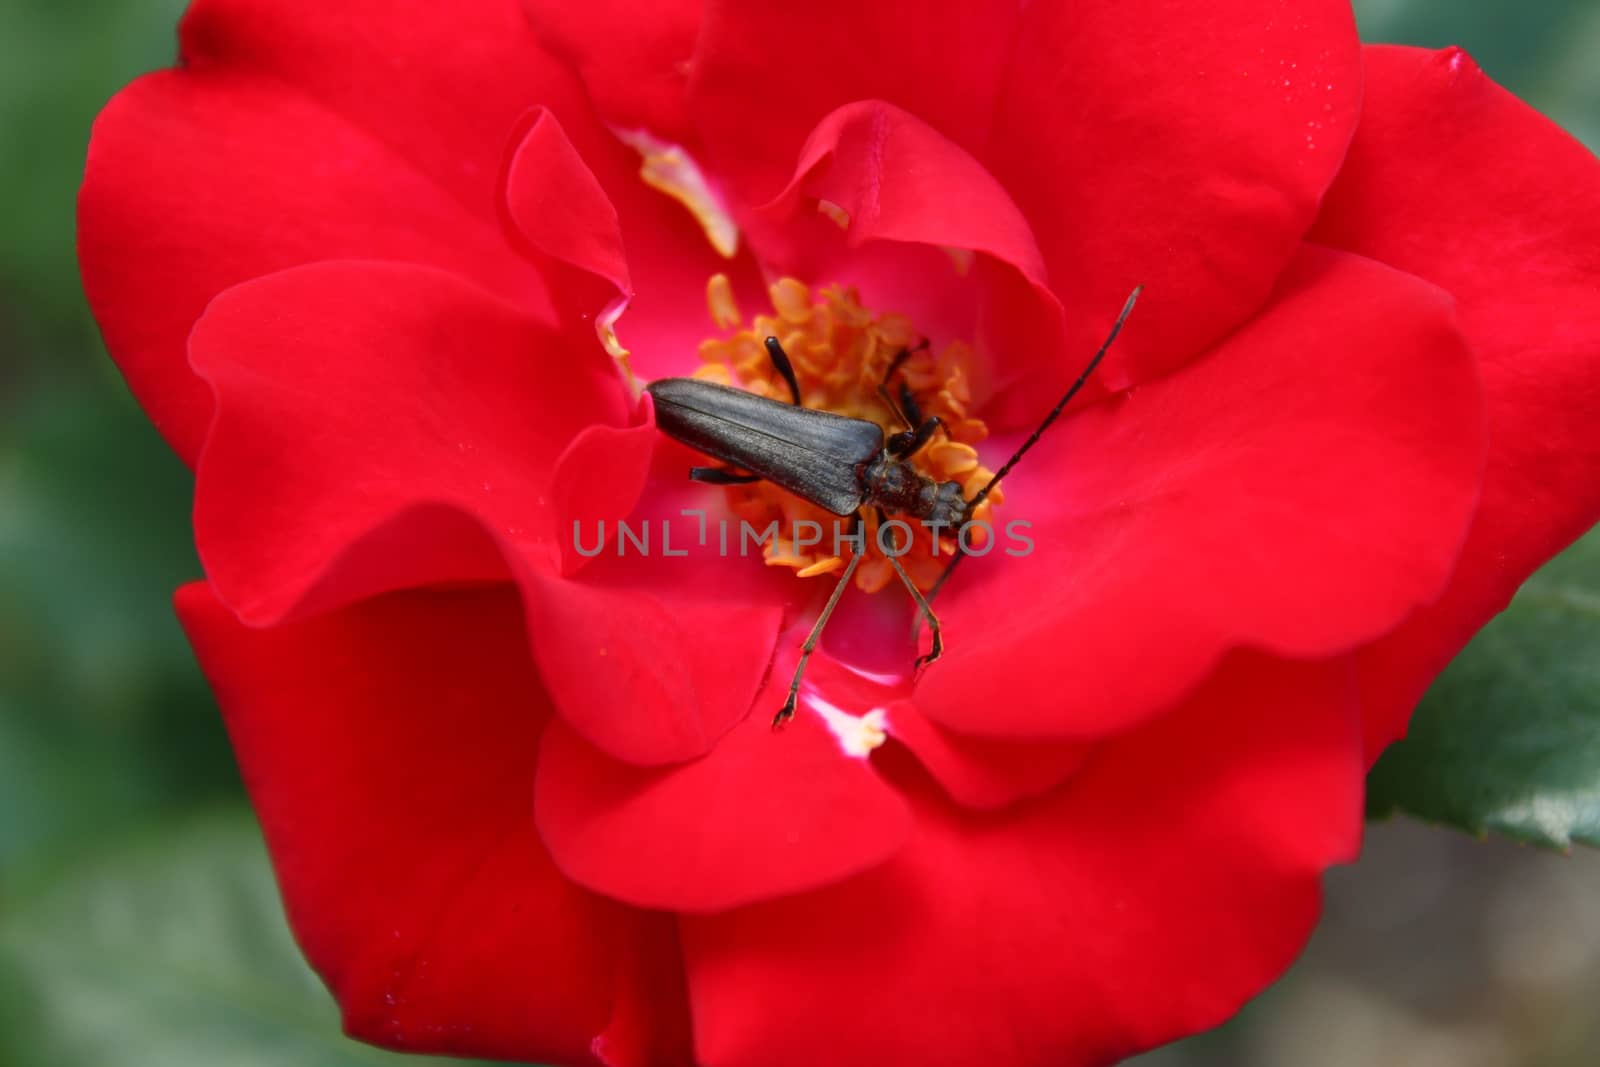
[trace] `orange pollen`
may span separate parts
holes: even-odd
[[[712,321],[726,336],[708,338],[698,346],[702,364],[693,375],[787,402],[790,391],[765,352],[764,338],[775,335],[791,359],[805,406],[875,422],[889,435],[907,428],[877,391],[896,355],[912,348],[888,388],[896,399],[903,380],[924,417],[939,416],[942,427],[909,461],[918,472],[938,482],[957,481],[969,500],[993,477],[973,447],[989,434],[984,422],[968,415],[971,346],[957,340],[934,352],[931,346],[916,348],[921,339],[905,315],[875,313],[862,305],[856,288],[830,284],[814,291],[793,278],[783,278],[768,288],[774,314],[760,314],[746,327],[725,274],[711,277],[706,293]],[[778,536],[763,546],[767,565],[789,567],[801,578],[837,573],[847,565],[853,543],[843,539],[851,523],[766,482],[727,487],[730,506],[738,517],[760,531],[777,522]],[[909,523],[914,534],[911,549],[896,557],[920,589],[930,589],[957,553],[957,530],[942,528],[936,542],[931,529],[905,516],[888,515]],[[877,515],[864,508],[865,556],[854,574],[857,587],[874,593],[895,581],[895,573],[879,544]],[[1004,501],[997,485],[969,518],[975,525],[968,533],[968,545],[981,545],[994,507]],[[797,544],[796,531],[808,532],[821,527],[820,544]],[[891,527],[883,540],[892,547],[901,548],[905,531]]]

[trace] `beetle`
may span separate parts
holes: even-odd
[[[661,378],[645,386],[653,400],[657,425],[665,434],[730,467],[693,467],[689,477],[709,484],[730,485],[765,480],[837,516],[853,518],[849,537],[858,536],[864,511],[872,508],[881,520],[888,514],[903,515],[937,527],[959,528],[1040,438],[1084,385],[1116,339],[1142,291],[1142,285],[1133,290],[1099,349],[1040,425],[971,499],[965,498],[959,481],[937,482],[915,469],[910,460],[940,428],[938,417],[922,418],[908,387],[902,383],[898,405],[890,397],[888,385],[905,360],[928,342],[898,352],[877,390],[907,428],[888,436],[876,422],[805,408],[792,365],[776,336],[764,339],[769,357],[790,391],[791,404],[713,382],[682,377]],[[805,641],[783,705],[772,721],[779,729],[795,712],[802,675],[822,632],[864,553],[856,550]],[[916,670],[937,660],[944,650],[939,623],[930,603],[963,557],[958,553],[925,597],[894,555],[884,554],[930,626],[931,651],[914,662]]]

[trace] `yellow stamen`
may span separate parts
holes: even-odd
[[[770,287],[772,303],[780,318],[787,323],[802,325],[810,319],[812,313],[809,290],[803,284],[792,278],[783,278]]]
[[[978,468],[979,460],[977,450],[967,444],[949,440],[941,440],[933,443],[928,449],[929,453],[928,460],[931,467],[937,471],[941,480],[953,480],[956,475],[969,473]]]
[[[773,367],[763,344],[766,336],[777,336],[789,355],[806,406],[877,422],[890,435],[906,428],[877,392],[886,370],[900,352],[914,348],[889,386],[896,405],[901,381],[909,387],[923,418],[938,416],[944,426],[910,462],[921,473],[937,481],[959,481],[969,500],[992,476],[973,446],[988,436],[985,423],[968,415],[971,347],[957,340],[937,349],[915,347],[922,337],[905,315],[875,313],[862,305],[854,287],[831,285],[814,290],[794,278],[783,278],[769,287],[772,314],[758,314],[745,328],[726,276],[718,274],[708,282],[707,300],[713,322],[729,334],[701,342],[696,377],[740,386],[754,393],[786,401],[790,392]],[[845,539],[849,523],[767,482],[728,487],[730,504],[737,515],[760,531],[776,520],[780,535],[763,545],[767,565],[792,568],[799,578],[835,574],[844,567],[853,545]],[[912,549],[898,558],[919,588],[929,590],[954,557],[956,530],[942,530],[938,546],[928,530],[913,522]],[[868,512],[863,523],[866,556],[854,575],[855,585],[872,593],[899,581],[878,545],[876,516]],[[820,544],[800,546],[793,540],[802,523],[815,523],[824,532]],[[971,518],[987,522],[1004,497],[996,486]],[[981,528],[969,534],[969,544],[981,544]]]
[[[622,345],[615,330],[616,323],[626,309],[626,301],[618,301],[615,305],[602,312],[595,320],[596,333],[605,349],[617,364],[622,372],[630,390],[636,396],[640,393],[641,389],[638,381],[632,370],[629,350]]]
[[[735,300],[730,280],[727,275],[719,273],[713,276],[708,283],[708,305],[712,319],[718,328],[724,330],[732,329],[743,319]],[[707,358],[704,354],[705,344],[717,344],[713,341],[709,341],[702,345],[702,358]]]
[[[847,211],[839,205],[825,199],[819,199],[817,205],[818,212],[831,220],[842,230],[848,229],[851,220]]]
[[[687,208],[701,226],[714,249],[727,260],[735,257],[738,248],[739,228],[710,186],[700,168],[682,147],[662,141],[643,130],[627,130],[615,129],[618,138],[638,151],[641,157],[640,176],[646,184],[677,200]]]
[[[822,574],[834,573],[845,566],[845,558],[837,556],[832,556],[800,569],[796,573],[797,577],[810,577]]]

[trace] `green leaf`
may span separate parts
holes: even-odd
[[[400,1067],[455,1062],[389,1054],[343,1037],[333,1000],[303,962],[286,928],[273,878],[254,824],[245,813],[203,819],[99,856],[87,865],[33,881],[19,900],[9,890],[0,920],[0,1064],[82,1064],[97,1067],[348,1067]]]
[[[1369,778],[1368,814],[1376,817],[1400,811],[1479,834],[1494,832],[1534,844],[1565,849],[1575,841],[1600,847],[1600,534],[1597,530],[1531,578],[1505,613],[1492,622],[1436,682],[1414,716],[1408,737],[1382,756]]]

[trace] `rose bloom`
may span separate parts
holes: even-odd
[[[1287,968],[1315,923],[1322,871],[1358,855],[1365,770],[1404,727],[1427,683],[1532,572],[1600,515],[1600,164],[1576,142],[1489,81],[1464,53],[1359,46],[1350,10],[1339,0],[899,5],[625,2],[201,0],[182,21],[180,64],[128,86],[95,124],[80,205],[82,274],[108,345],[141,404],[197,477],[194,524],[206,579],[178,591],[177,608],[224,713],[300,945],[339,1001],[349,1034],[394,1048],[578,1065],[1098,1065],[1219,1023]],[[893,382],[945,425],[914,462],[972,494],[1064,393],[1137,283],[1146,293],[1090,385],[987,505],[997,536],[939,594],[947,654],[914,677],[911,600],[879,552],[866,551],[782,732],[769,727],[842,556],[786,533],[820,510],[765,485],[716,487],[686,479],[700,457],[658,432],[642,383],[688,374],[788,399],[759,342],[776,334],[794,357],[808,405],[899,426],[875,388],[899,349],[914,349]],[[760,551],[719,550],[716,523],[778,519],[786,532]],[[906,568],[926,590],[952,558],[925,536]],[[622,519],[653,538],[647,554],[617,534]],[[1022,519],[1032,552],[997,531]]]

